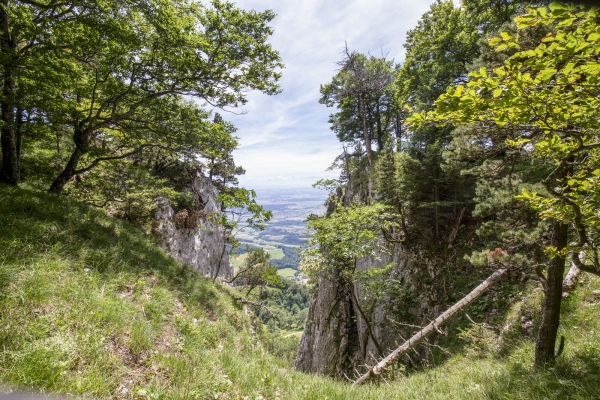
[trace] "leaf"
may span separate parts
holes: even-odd
[[[571,26],[573,23],[575,19],[576,18],[569,18],[562,21],[557,25],[560,26]]]
[[[563,69],[562,73],[565,75],[567,75],[570,73],[571,73],[575,66],[575,63],[571,62],[568,62]]]
[[[498,88],[496,89],[495,89],[493,93],[493,97],[497,98],[498,97],[502,94],[503,91],[502,88]]]
[[[562,4],[558,2],[553,2],[548,6],[551,11],[562,10],[566,10],[566,7]]]
[[[501,31],[500,34],[503,40],[507,41],[511,39],[512,39],[513,36],[507,31]]]
[[[588,36],[587,40],[590,41],[598,41],[600,38],[600,33],[592,33]]]
[[[557,70],[553,68],[547,68],[542,70],[541,70],[539,74],[538,73],[537,78],[541,79],[542,81],[546,81],[556,74]]]
[[[488,39],[488,44],[492,46],[494,46],[498,45],[501,41],[501,39],[497,37],[493,37]]]
[[[486,78],[488,77],[487,73],[487,69],[485,67],[481,67],[480,70],[480,72],[481,76]]]

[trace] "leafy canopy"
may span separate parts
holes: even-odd
[[[512,134],[507,143],[530,152],[533,157],[549,163],[553,169],[542,181],[547,193],[523,192],[519,198],[529,203],[544,218],[571,224],[575,229],[577,240],[566,249],[576,255],[581,250],[586,250],[593,266],[583,264],[577,255],[573,260],[583,269],[596,273],[600,272],[600,266],[596,249],[599,243],[600,181],[600,123],[597,114],[600,103],[600,21],[596,7],[586,10],[577,6],[552,3],[549,7],[529,8],[526,14],[515,19],[518,29],[542,26],[548,28],[548,33],[534,49],[526,49],[520,44],[519,33],[501,32],[499,37],[490,39],[489,43],[498,51],[514,51],[502,66],[490,71],[484,68],[469,74],[469,82],[450,88],[435,101],[435,111],[424,113],[415,112],[409,119],[410,125],[421,126],[428,123],[447,124],[476,124],[483,127],[498,127]],[[556,255],[556,249],[547,248],[551,255]]]

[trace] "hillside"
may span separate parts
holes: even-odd
[[[298,373],[291,368],[296,338],[270,337],[249,311],[233,300],[230,290],[198,276],[166,255],[149,235],[125,222],[107,216],[104,212],[65,198],[20,189],[1,187],[0,192],[0,321],[0,379],[6,387],[99,398],[195,399],[218,398],[296,398],[300,399],[349,398],[594,398],[600,390],[597,372],[600,368],[600,322],[597,317],[600,306],[600,281],[584,278],[575,293],[566,302],[563,324],[568,327],[566,350],[554,367],[539,371],[532,367],[532,339],[518,335],[507,335],[500,351],[489,334],[480,336],[476,327],[462,338],[485,337],[469,345],[467,339],[451,341],[454,356],[439,365],[412,371],[398,370],[396,379],[380,385],[369,385],[352,390],[349,383]],[[514,308],[532,306],[516,302]],[[540,301],[535,295],[527,301]]]

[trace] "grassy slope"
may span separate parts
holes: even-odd
[[[250,398],[368,399],[509,398],[595,398],[600,392],[600,306],[600,281],[585,278],[575,294],[567,300],[563,322],[568,343],[564,354],[553,368],[536,371],[531,365],[533,343],[518,336],[508,337],[502,352],[483,351],[459,353],[441,366],[397,378],[388,385],[369,385],[352,391],[347,383],[295,372],[289,365],[294,338],[276,341],[265,336],[250,316],[232,300],[228,290],[199,277],[167,256],[150,237],[126,223],[71,200],[28,191],[0,187],[0,380],[6,385],[101,398],[238,398],[246,396]],[[539,298],[532,297],[529,304],[517,304],[513,307],[534,307]]]

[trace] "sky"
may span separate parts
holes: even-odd
[[[341,151],[341,145],[329,127],[328,118],[334,110],[318,103],[320,85],[329,82],[338,69],[336,62],[343,58],[342,52],[347,42],[349,49],[378,56],[386,53],[388,58],[402,63],[404,57],[403,43],[408,30],[414,27],[433,1],[388,0],[239,0],[235,4],[240,8],[260,11],[271,9],[278,15],[271,23],[274,33],[270,40],[272,47],[280,52],[285,67],[280,82],[283,92],[275,96],[268,96],[258,92],[249,92],[247,104],[233,113],[223,113],[223,117],[236,125],[241,147],[233,153],[236,163],[246,169],[246,174],[240,177],[240,185],[249,189],[308,188],[320,178],[336,178],[340,172],[325,171]]]

